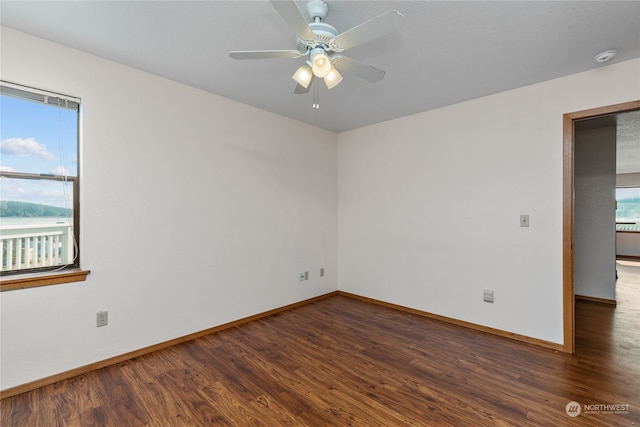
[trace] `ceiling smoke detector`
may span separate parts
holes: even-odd
[[[617,50],[615,49],[611,49],[597,54],[594,58],[598,63],[603,63],[608,61],[612,59],[616,56],[617,52]]]

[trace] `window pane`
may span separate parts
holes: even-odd
[[[620,231],[640,231],[640,187],[635,187],[633,188],[616,188],[616,195],[617,207],[616,212],[616,229]]]
[[[0,121],[2,125],[0,132],[0,169],[4,171],[71,176],[77,176],[78,115],[76,111],[36,102],[19,99],[7,96],[0,96]]]
[[[0,181],[0,220],[2,225],[58,223],[63,222],[73,224],[73,183],[44,179],[20,179],[2,177]]]
[[[73,183],[46,179],[24,179],[5,177],[0,180],[0,241],[2,249],[0,272],[6,274],[45,269],[50,269],[74,264],[77,255],[73,222]]]

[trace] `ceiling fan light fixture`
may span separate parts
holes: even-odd
[[[338,85],[343,79],[341,75],[335,67],[332,67],[331,71],[330,71],[324,79],[324,81],[328,89],[331,89]]]
[[[297,37],[296,42],[296,49],[280,50],[230,51],[229,56],[234,59],[305,58],[305,63],[300,66],[291,77],[297,83],[293,94],[305,94],[313,84],[314,94],[314,108],[319,108],[317,96],[319,79],[323,79],[328,89],[332,89],[342,81],[342,77],[336,66],[343,72],[348,72],[373,84],[384,77],[385,72],[372,66],[341,55],[343,51],[385,36],[399,29],[403,24],[404,16],[396,10],[390,10],[341,33],[334,27],[324,21],[329,11],[329,7],[325,0],[305,0],[308,4],[308,13],[312,23],[301,12],[297,4],[302,0],[269,0],[273,7]]]
[[[292,77],[298,84],[306,89],[309,85],[312,79],[313,75],[311,66],[305,63],[299,67]]]
[[[331,61],[326,55],[322,48],[317,48],[312,51],[312,70],[314,75],[319,78],[323,78],[327,76],[331,71],[333,67]]]

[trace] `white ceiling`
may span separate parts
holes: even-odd
[[[597,53],[612,48],[618,49],[618,56],[608,64],[640,57],[640,1],[327,1],[331,9],[325,21],[341,32],[391,9],[398,9],[406,18],[401,31],[346,51],[345,55],[385,70],[387,74],[381,82],[370,83],[345,73],[343,82],[329,92],[322,84],[319,92],[320,110],[312,109],[313,94],[293,95],[295,82],[290,78],[303,59],[233,60],[227,55],[230,50],[295,49],[296,37],[268,1],[25,1],[2,0],[0,4],[0,24],[22,31],[335,132],[340,132],[599,67],[593,58]],[[299,8],[306,15],[306,1],[297,1]]]

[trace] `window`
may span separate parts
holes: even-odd
[[[2,252],[0,275],[5,276],[28,273],[55,272],[79,267],[79,188],[78,159],[79,99],[24,87],[5,82],[0,82],[0,183],[0,237]],[[6,281],[3,276],[3,290]]]
[[[620,188],[616,188],[616,231],[623,231],[640,232],[640,187],[622,187]]]

